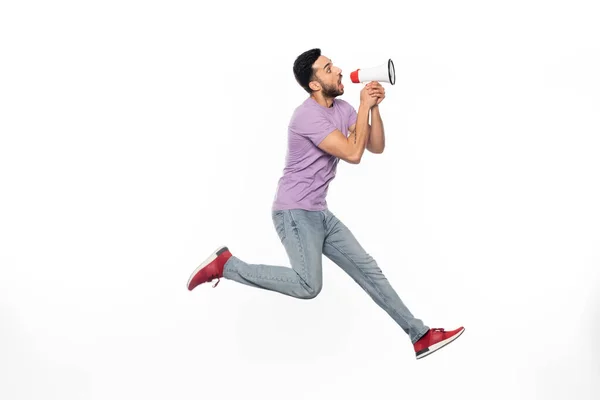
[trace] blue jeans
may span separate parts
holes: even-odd
[[[272,210],[272,215],[274,226],[290,260],[291,267],[260,264],[249,264],[234,256],[229,259],[224,268],[224,278],[255,287],[276,292],[301,299],[312,299],[319,294],[323,286],[322,275],[322,255],[324,255],[344,270],[383,310],[387,312],[408,335],[413,344],[430,329],[420,320],[415,318],[399,297],[375,261],[362,247],[348,228],[329,210],[320,211],[294,210]]]

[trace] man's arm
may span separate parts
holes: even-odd
[[[365,103],[361,102],[357,114],[357,119],[353,129],[347,138],[341,131],[336,130],[329,135],[317,146],[324,151],[352,164],[359,164],[369,141],[370,128],[369,123],[369,115],[370,105]]]
[[[369,136],[369,140],[367,144],[367,148],[371,153],[380,154],[384,151],[385,145],[385,133],[378,105],[371,108],[371,131]]]

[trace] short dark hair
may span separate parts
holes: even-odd
[[[317,59],[321,56],[321,49],[317,48],[313,48],[304,52],[297,57],[294,63],[293,68],[294,75],[296,80],[301,87],[311,95],[312,91],[309,86],[309,82],[314,79],[314,74],[313,65]]]

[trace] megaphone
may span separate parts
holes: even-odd
[[[387,82],[394,86],[395,82],[395,70],[394,65],[391,59],[388,59],[387,63],[385,63],[375,67],[363,69],[358,69],[350,73],[350,78],[353,83],[358,83],[370,81]]]

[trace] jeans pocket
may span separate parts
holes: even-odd
[[[283,242],[286,237],[285,223],[284,212],[280,210],[279,210],[272,212],[272,217],[274,226],[276,230],[277,234],[282,242]]]

